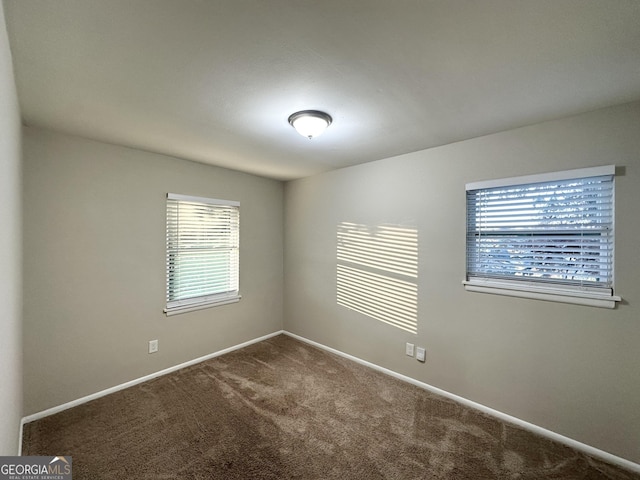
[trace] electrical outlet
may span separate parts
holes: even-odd
[[[414,355],[414,344],[408,343],[406,343],[406,355],[409,356],[413,357]]]
[[[156,340],[153,340],[149,341],[148,352],[149,354],[157,352],[159,348],[158,342],[157,338]]]
[[[421,362],[425,362],[426,356],[426,349],[422,347],[417,347],[416,354],[416,359]]]

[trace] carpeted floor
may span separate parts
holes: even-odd
[[[324,479],[474,479],[586,479],[640,479],[638,475],[598,461],[583,454],[350,361],[282,335],[25,425],[22,455],[72,455],[74,480],[123,479]]]

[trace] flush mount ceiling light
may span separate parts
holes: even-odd
[[[306,110],[294,113],[288,117],[288,121],[296,130],[301,135],[310,139],[318,136],[323,133],[326,128],[332,123],[332,117],[326,113],[314,110]]]

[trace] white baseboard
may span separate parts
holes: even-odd
[[[591,456],[640,474],[640,464],[625,459],[541,427],[465,398],[393,371],[359,358],[284,330],[284,334],[296,339],[353,361],[419,387],[426,390],[453,400],[471,408],[478,410],[501,420],[520,427],[531,432],[566,445]]]
[[[18,446],[18,451],[17,455],[22,457],[22,453],[23,433],[23,429],[25,422],[24,423],[24,418],[22,418],[19,425]]]
[[[116,392],[173,372],[178,370],[231,352],[265,340],[284,333],[284,331],[280,330],[264,336],[203,356],[162,370],[109,388],[52,408],[26,416],[22,419],[20,427],[20,444],[19,455],[21,455],[22,437],[23,428],[24,424],[32,422],[88,402]]]

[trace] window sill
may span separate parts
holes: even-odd
[[[466,290],[472,292],[493,294],[548,301],[581,305],[613,309],[622,298],[618,296],[610,295],[589,291],[551,288],[532,285],[528,284],[524,285],[519,285],[507,282],[470,280],[462,282]]]
[[[242,297],[239,295],[232,296],[221,298],[214,300],[209,300],[201,302],[178,305],[168,305],[164,310],[165,316],[171,316],[214,307],[215,307],[239,302]]]

